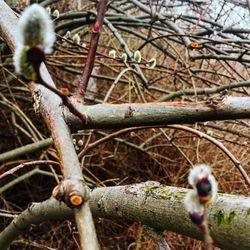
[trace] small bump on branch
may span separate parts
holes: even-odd
[[[78,207],[85,203],[85,202],[89,200],[89,189],[82,179],[66,179],[61,182],[54,188],[52,192],[52,196],[59,201],[63,201],[68,207],[73,208]]]

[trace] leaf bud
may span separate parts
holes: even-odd
[[[141,54],[142,53],[138,50],[134,52],[134,60],[138,63],[140,63],[142,58]]]

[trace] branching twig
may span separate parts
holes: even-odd
[[[70,100],[67,95],[64,94],[56,88],[44,81],[40,73],[40,65],[33,65],[37,78],[38,83],[39,83],[50,90],[54,93],[58,95],[62,100],[63,104],[68,108],[70,112],[79,118],[80,118],[83,123],[86,124],[89,122],[89,118],[83,113],[78,111],[75,107]]]

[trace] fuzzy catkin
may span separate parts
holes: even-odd
[[[45,53],[51,53],[55,38],[53,23],[49,15],[45,9],[38,4],[33,4],[24,11],[20,18],[18,23],[17,44],[19,43],[25,46],[42,45]]]
[[[33,4],[26,9],[22,14],[19,20],[17,30],[15,42],[16,42],[16,48],[13,59],[14,66],[17,73],[22,74],[28,79],[34,79],[33,73],[32,66],[27,60],[26,53],[31,46],[39,45],[45,53],[51,53],[56,38],[55,35],[52,21],[49,15],[45,9],[38,4]]]

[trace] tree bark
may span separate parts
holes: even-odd
[[[183,199],[188,189],[164,186],[156,182],[149,182],[132,185],[112,187],[97,188],[92,192],[90,200],[90,206],[92,213],[95,217],[100,217],[112,219],[120,219],[132,222],[136,221],[151,227],[157,231],[168,230],[194,238],[202,240],[202,236],[200,231],[196,226],[192,224],[184,207],[183,203]],[[236,249],[245,250],[250,249],[250,198],[242,196],[219,194],[215,202],[209,206],[208,210],[209,214],[209,224],[211,235],[216,245],[222,248],[229,249]],[[15,238],[33,225],[49,220],[61,220],[73,217],[73,211],[53,198],[41,203],[34,203],[11,223],[4,231],[0,233],[0,240],[1,250],[7,249],[7,248]]]
[[[81,249],[84,250],[99,249],[95,229],[86,195],[87,192],[87,187],[82,175],[82,170],[74,147],[69,129],[63,118],[61,107],[62,105],[60,97],[41,85],[30,81],[29,86],[35,101],[35,110],[40,112],[51,133],[53,141],[58,153],[61,169],[65,180],[66,179],[70,188],[69,193],[77,191],[79,193],[83,196],[84,204],[73,210],[75,215],[77,226],[79,232]],[[0,0],[0,25],[3,36],[13,52],[15,48],[14,38],[18,20],[14,13],[4,1]],[[47,69],[44,64],[41,64],[40,71],[41,77],[49,86],[56,87]],[[81,188],[80,187],[79,181],[82,183]],[[84,189],[86,192],[82,192]]]
[[[187,123],[192,124],[196,122],[216,120],[226,120],[250,118],[250,97],[238,97],[226,96],[222,98],[216,97],[205,102],[192,103],[184,102],[172,102],[152,103],[140,104],[142,103],[120,104],[100,104],[88,106],[79,104],[75,104],[77,109],[82,112],[83,112],[89,117],[90,121],[88,124],[83,124],[80,119],[76,117],[65,108],[63,112],[65,120],[72,129],[95,128],[121,128],[137,126],[160,125],[176,124]]]

